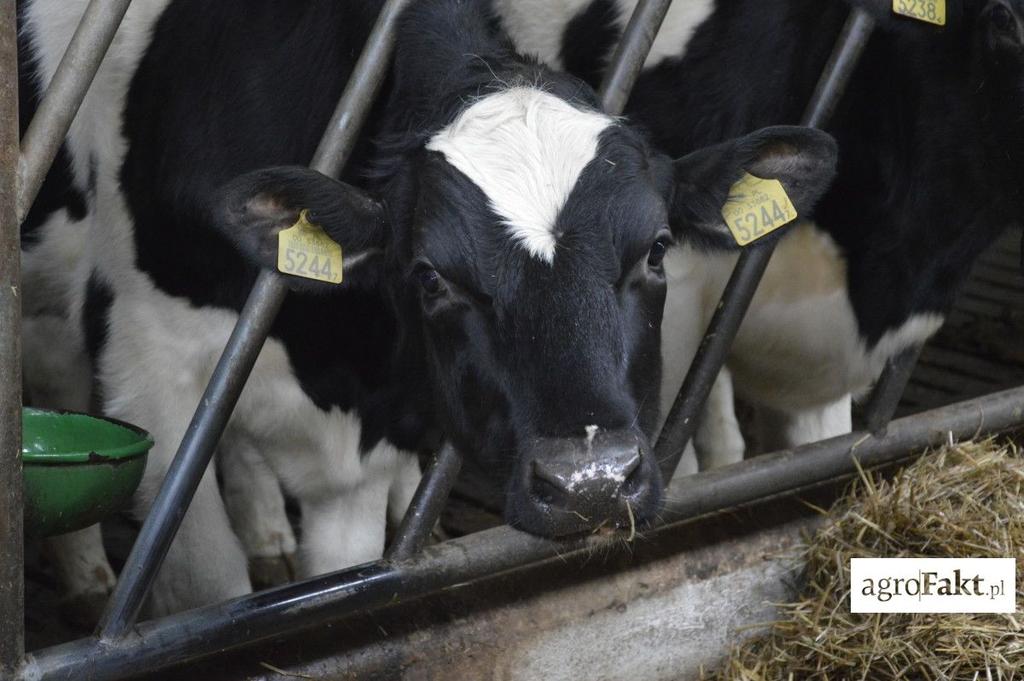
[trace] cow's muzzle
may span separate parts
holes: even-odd
[[[534,534],[557,537],[591,531],[601,527],[632,527],[644,525],[652,518],[661,500],[660,474],[643,436],[633,431],[602,432],[593,428],[584,438],[545,438],[535,441],[523,458],[511,493],[509,519],[515,525]]]

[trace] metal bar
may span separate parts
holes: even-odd
[[[670,7],[672,0],[640,0],[633,12],[614,53],[598,94],[603,110],[612,115],[622,114],[636,80],[640,74],[661,25]]]
[[[61,145],[132,0],[92,0],[86,8],[23,139],[18,191],[17,210],[19,223],[25,218]]]
[[[138,634],[108,645],[88,638],[29,654],[20,680],[68,679],[97,681],[120,678],[141,669],[152,671],[308,627],[319,626],[350,614],[388,605],[395,597],[408,600],[462,583],[555,558],[563,560],[622,540],[594,535],[582,540],[563,542],[540,538],[503,526],[425,548],[414,561],[380,561],[139,625]],[[858,467],[873,467],[907,458],[911,453],[955,439],[963,439],[1006,430],[1024,423],[1024,388],[1017,388],[893,421],[885,437],[857,432],[786,451],[781,451],[689,477],[681,483],[661,516],[671,524],[856,473]]]
[[[11,672],[20,664],[24,650],[23,517],[23,490],[21,456],[21,327],[19,223],[16,212],[17,184],[17,165],[19,154],[18,91],[16,13],[14,0],[0,0],[0,675]]]
[[[100,635],[104,638],[115,638],[124,634],[132,625],[174,537],[220,437],[261,349],[287,290],[271,277],[260,276],[235,326],[196,411],[135,542],[99,624]],[[213,408],[217,405],[227,405],[227,408]]]
[[[656,454],[666,483],[672,477],[684,450],[695,432],[698,418],[715,379],[723,366],[733,341],[776,246],[772,243],[755,244],[742,251],[681,388],[668,414],[656,446]],[[803,117],[801,124],[820,128],[826,124],[842,95],[859,58],[874,28],[874,21],[863,9],[853,9],[843,28]]]
[[[866,430],[876,434],[884,433],[894,415],[922,351],[924,345],[915,345],[888,360],[865,408],[864,416]]]
[[[394,560],[402,560],[410,558],[422,549],[443,509],[449,495],[456,482],[461,465],[461,456],[454,446],[446,444],[436,456],[432,464],[424,474],[400,526],[385,555],[385,559]]]
[[[264,270],[259,275],[170,468],[159,493],[134,545],[99,625],[99,637],[107,642],[124,636],[132,626],[192,498],[280,308],[287,290],[281,275]],[[335,176],[351,155],[360,129],[384,79],[393,44],[394,27],[402,10],[409,0],[386,0],[310,165],[318,171]]]

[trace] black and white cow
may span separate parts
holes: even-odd
[[[219,451],[239,465],[225,477],[280,481],[302,506],[302,573],[318,573],[380,556],[387,512],[401,514],[419,477],[413,452],[446,437],[504,484],[507,520],[530,532],[557,537],[656,514],[662,485],[646,439],[657,417],[660,328],[665,289],[663,258],[671,239],[699,233],[708,240],[724,229],[719,211],[729,188],[744,171],[781,180],[802,212],[824,192],[834,170],[835,145],[826,134],[799,128],[771,128],[676,160],[652,151],[639,132],[597,110],[594,92],[581,81],[517,56],[499,36],[483,0],[423,0],[412,4],[398,29],[395,65],[346,185],[305,168],[381,4],[368,0],[220,0],[135,0],[68,137],[75,184],[86,191],[90,234],[84,249],[90,272],[82,307],[106,413],[147,427],[157,440],[140,494],[143,511],[159,483],[260,267],[275,267],[279,233],[304,211],[345,249],[345,282],[338,286],[289,277],[291,292],[236,408]],[[247,592],[245,529],[233,528],[211,471],[203,480],[154,588],[152,611],[168,612]],[[42,80],[49,80],[86,0],[32,0],[25,23]],[[258,536],[262,495],[237,484],[232,494]]]
[[[1020,0],[947,0],[944,28],[894,15],[891,0],[854,0],[880,23],[828,128],[840,144],[840,166],[836,182],[815,212],[816,224],[800,223],[781,241],[733,349],[729,364],[738,394],[762,408],[762,438],[768,447],[798,444],[850,430],[850,394],[862,392],[877,378],[886,360],[908,346],[922,342],[938,329],[975,257],[1021,212],[1024,168],[1024,3]],[[673,3],[627,108],[629,116],[648,130],[655,146],[675,156],[766,125],[798,122],[851,5],[839,0],[678,0]],[[519,49],[595,83],[636,0],[492,0]],[[666,381],[661,400],[670,404],[735,261],[735,254],[686,247],[672,251],[665,262],[670,282],[663,337]],[[732,399],[728,383],[709,412],[712,436],[704,438],[711,466],[729,462],[744,452],[732,414],[722,412]]]

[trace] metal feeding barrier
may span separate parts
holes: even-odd
[[[113,679],[167,667],[389,604],[397,596],[404,600],[434,593],[449,586],[593,548],[608,540],[596,536],[569,542],[543,539],[503,526],[422,549],[460,472],[461,456],[451,445],[442,448],[427,470],[384,559],[148,622],[136,623],[139,611],[287,292],[281,275],[270,271],[260,273],[129,556],[95,636],[25,654],[23,640],[23,571],[20,426],[19,224],[35,196],[131,0],[92,0],[19,150],[17,114],[17,43],[14,0],[0,0],[0,451],[0,547],[0,672],[14,679]],[[693,476],[679,486],[651,534],[670,524],[852,473],[857,465],[875,466],[907,457],[908,452],[960,437],[1004,430],[1024,421],[1024,388],[1013,389],[890,422],[917,355],[915,348],[889,363],[868,409],[868,429]],[[773,244],[752,245],[743,251],[655,448],[667,480],[694,432],[697,417],[772,254]],[[409,0],[387,0],[310,166],[336,178],[349,156],[387,70],[397,18]],[[640,0],[627,26],[599,95],[607,112],[620,115],[672,0]],[[802,122],[822,128],[834,109],[873,29],[873,19],[855,8],[842,31]]]

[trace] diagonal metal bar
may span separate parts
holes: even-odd
[[[118,583],[99,625],[99,636],[107,641],[125,636],[133,624],[185,513],[283,302],[287,289],[280,274],[264,270],[259,275],[180,446],[125,565]],[[361,128],[384,79],[392,50],[394,30],[398,17],[409,0],[386,0],[314,157],[311,166],[324,174],[336,176],[350,156]]]
[[[412,560],[379,561],[138,625],[138,634],[107,645],[89,638],[31,653],[18,681],[82,680],[99,681],[123,678],[144,669],[151,672],[306,628],[320,626],[344,617],[441,591],[449,587],[544,561],[597,553],[622,539],[592,535],[583,541],[562,541],[540,538],[503,526],[432,546]],[[957,440],[1004,431],[1024,423],[1024,388],[1016,388],[895,420],[884,437],[856,432],[789,450],[780,451],[686,478],[678,485],[660,517],[663,524],[677,523],[850,475],[859,470],[904,460],[928,447],[943,445],[950,437]]]
[[[23,531],[23,491],[21,457],[21,325],[19,224],[16,213],[16,171],[19,152],[18,95],[16,12],[14,0],[0,0],[0,677],[5,677],[21,662],[24,644]]]
[[[59,64],[22,141],[22,157],[18,175],[19,186],[17,204],[18,222],[24,220],[59,150],[127,10],[132,0],[91,0],[84,13]]]
[[[742,251],[681,388],[668,414],[656,446],[656,454],[666,484],[671,479],[685,448],[695,433],[698,418],[712,386],[726,360],[730,348],[772,255],[776,243],[755,244]],[[820,128],[825,125],[838,103],[861,54],[874,28],[874,21],[863,9],[853,9],[843,28],[801,122],[804,125]]]
[[[616,116],[622,114],[634,85],[641,72],[657,34],[673,0],[640,0],[634,10],[618,44],[598,93],[602,108],[608,113]]]
[[[441,513],[451,491],[457,480],[462,461],[460,453],[450,444],[445,444],[424,474],[401,524],[384,557],[388,560],[403,560],[411,558],[422,549]]]
[[[895,414],[900,401],[923,349],[921,344],[909,348],[887,361],[884,369],[872,392],[864,411],[865,426],[868,431],[877,434],[884,433],[889,423]]]

